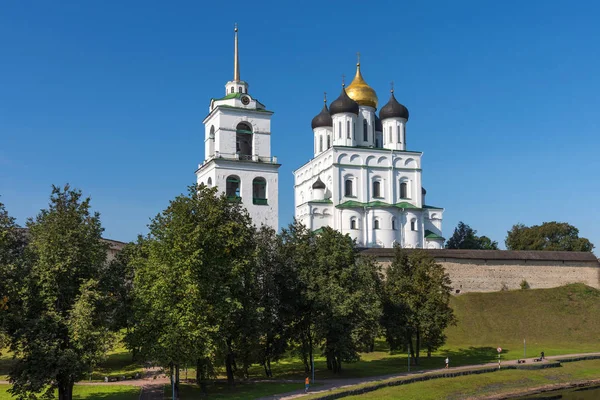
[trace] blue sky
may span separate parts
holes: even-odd
[[[388,100],[389,82],[395,81],[396,97],[411,110],[407,133],[408,149],[423,151],[423,182],[428,191],[428,204],[445,207],[444,234],[448,238],[460,219],[503,245],[507,230],[518,221],[530,225],[554,220],[569,222],[580,229],[580,234],[600,246],[599,180],[600,38],[600,5],[590,2],[529,1],[331,2],[210,2],[24,1],[3,3],[0,16],[0,199],[20,224],[47,205],[51,185],[69,183],[92,197],[93,208],[101,212],[106,237],[128,241],[145,232],[150,218],[165,208],[170,200],[194,182],[194,171],[204,155],[202,119],[207,115],[210,98],[224,95],[224,85],[232,76],[233,22],[240,26],[241,77],[250,83],[250,93],[275,112],[272,124],[272,148],[280,163],[280,226],[287,225],[293,218],[293,170],[311,158],[313,143],[310,121],[321,109],[323,90],[333,99],[340,93],[341,74],[352,78],[359,50],[364,78],[378,92],[381,107]]]

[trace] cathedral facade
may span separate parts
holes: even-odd
[[[238,36],[236,27],[234,33],[234,79],[225,84],[225,96],[211,100],[208,113],[203,122],[205,129],[204,141],[205,153],[203,164],[199,164],[196,175],[198,185],[216,186],[232,201],[242,203],[249,213],[255,226],[266,225],[278,230],[278,170],[280,166],[276,157],[271,156],[271,119],[273,112],[266,109],[264,105],[248,93],[249,84],[241,79],[238,52]]]
[[[314,137],[314,157],[307,163],[294,171],[295,217],[314,232],[328,226],[352,237],[360,247],[392,247],[397,244],[405,248],[425,248],[438,249],[443,247],[442,226],[443,208],[427,205],[425,201],[426,191],[422,186],[422,152],[407,150],[406,145],[406,127],[409,117],[408,109],[397,101],[392,90],[389,100],[377,114],[378,100],[376,93],[363,79],[359,61],[354,79],[348,87],[343,86],[340,96],[327,107],[326,99],[321,112],[311,120]]]

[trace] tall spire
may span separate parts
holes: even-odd
[[[239,57],[238,54],[238,29],[237,24],[236,22],[234,29],[234,77],[233,81],[240,81]]]

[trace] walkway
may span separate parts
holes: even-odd
[[[493,363],[479,364],[455,367],[450,368],[447,370],[439,369],[424,371],[410,372],[386,375],[361,378],[339,379],[329,379],[317,382],[321,385],[314,390],[310,390],[309,394],[324,394],[329,391],[345,388],[351,386],[385,380],[410,376],[426,375],[439,373],[442,371],[462,371],[478,369],[484,367],[493,367],[498,365],[496,361]],[[113,382],[79,382],[78,385],[132,385],[141,387],[140,400],[163,400],[163,389],[164,385],[169,383],[169,378],[153,377],[156,375],[142,379],[121,381]],[[256,382],[298,382],[299,390],[282,394],[267,396],[257,400],[289,400],[304,397],[303,381],[282,380],[256,380]],[[600,358],[600,352],[594,353],[567,354],[563,355],[545,357],[549,361],[557,361],[566,360],[579,357],[591,356]],[[507,361],[502,361],[501,365],[516,365],[518,360],[509,360]],[[526,365],[534,363],[532,358],[526,358]],[[0,380],[0,384],[8,384],[9,382]]]

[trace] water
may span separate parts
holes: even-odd
[[[547,392],[546,393],[529,396],[514,398],[514,400],[527,400],[531,399],[542,400],[596,400],[600,399],[600,386],[594,386],[596,387],[570,389]]]

